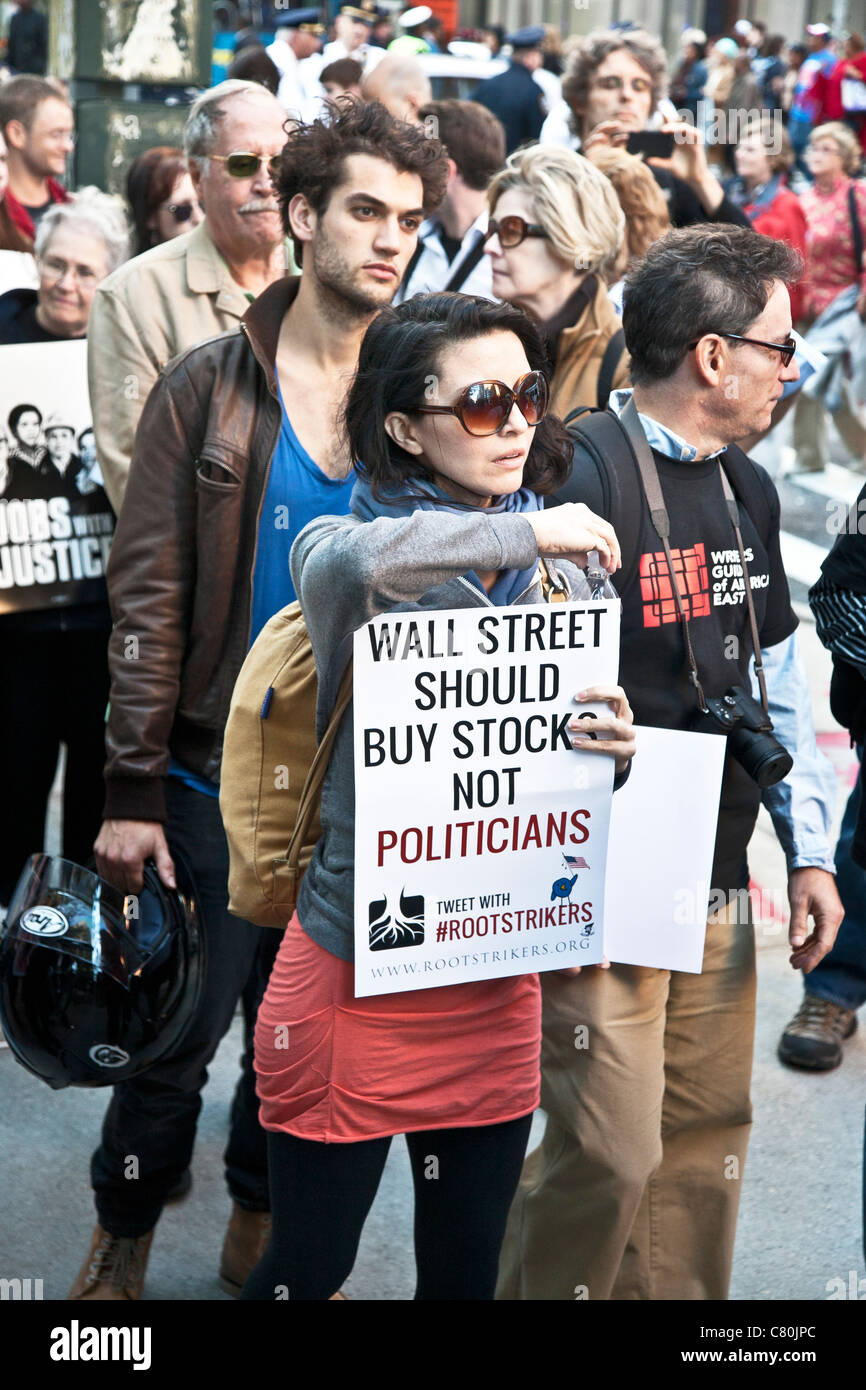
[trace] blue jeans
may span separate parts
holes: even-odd
[[[850,847],[861,801],[861,783],[859,777],[847,802],[835,855],[838,889],[845,912],[833,949],[804,980],[806,993],[829,1001],[848,1009],[857,1010],[866,1000],[866,873],[851,860]]]
[[[194,879],[206,950],[206,968],[201,998],[195,1016],[176,1049],[138,1077],[115,1086],[103,1123],[102,1141],[90,1164],[99,1225],[115,1236],[139,1237],[155,1226],[167,1196],[191,1161],[207,1068],[230,1025],[239,999],[244,1011],[244,1055],[231,1113],[229,1141],[224,1157],[229,1194],[246,1210],[269,1211],[266,1134],[259,1124],[253,1060],[253,1034],[255,1018],[281,938],[279,931],[261,928],[228,914],[228,851],[217,800],[170,776],[166,783],[167,818],[166,832],[169,848],[183,858]]]

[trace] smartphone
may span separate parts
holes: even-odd
[[[668,158],[673,154],[674,146],[674,134],[657,131],[644,130],[629,133],[626,148],[628,153],[636,155],[644,155],[648,157]]]

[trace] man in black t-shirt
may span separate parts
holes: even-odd
[[[746,851],[761,800],[761,790],[729,750],[723,780],[702,974],[614,965],[608,970],[545,972],[542,1106],[549,1116],[542,1145],[527,1159],[504,1244],[499,1297],[534,1299],[630,1299],[722,1299],[727,1297],[741,1174],[751,1118],[749,1097],[755,1002],[754,936],[748,907]],[[842,915],[827,836],[833,805],[833,771],[815,748],[808,694],[779,547],[779,502],[770,478],[731,444],[765,428],[786,381],[796,380],[788,289],[799,273],[797,258],[786,246],[739,227],[674,230],[653,246],[626,282],[623,328],[631,362],[634,407],[655,464],[670,525],[670,556],[701,684],[709,699],[750,684],[751,643],[746,584],[751,591],[775,734],[795,760],[788,777],[762,793],[788,859],[791,965],[808,973],[831,948]],[[616,580],[622,600],[621,677],[638,723],[673,730],[700,728],[700,709],[664,545],[653,523],[629,437],[610,416],[598,413],[578,424],[573,476],[561,500],[580,500],[615,525],[624,565]],[[720,461],[738,502],[745,570],[723,490]],[[614,411],[626,410],[631,393],[616,392]],[[588,1029],[589,1047],[576,1043],[578,1026]]]

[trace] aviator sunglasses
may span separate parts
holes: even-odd
[[[541,225],[528,223],[520,215],[511,215],[498,220],[491,217],[489,221],[485,241],[495,235],[499,237],[500,246],[504,249],[511,249],[521,244],[525,238],[530,237],[548,238],[548,233]]]
[[[231,153],[227,156],[221,156],[210,154],[205,157],[226,163],[226,170],[230,177],[237,178],[252,178],[259,170],[264,159],[271,177],[275,177],[279,173],[280,159],[279,155],[268,157],[256,153],[236,151]]]
[[[417,406],[416,413],[447,415],[455,415],[466,432],[474,436],[484,436],[496,434],[503,428],[516,403],[527,424],[534,427],[542,421],[547,413],[549,393],[547,380],[541,371],[532,371],[519,379],[512,390],[500,381],[473,382],[463,390],[453,406]]]

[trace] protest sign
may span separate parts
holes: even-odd
[[[727,739],[720,735],[637,726],[635,733],[637,753],[628,780],[615,796],[611,820],[605,897],[604,950],[611,962],[701,973],[719,806]]]
[[[0,347],[0,613],[49,608],[105,600],[104,574],[114,528],[114,516],[104,490],[95,452],[88,396],[85,339]]]
[[[619,602],[583,601],[539,606],[400,612],[373,619],[354,638],[355,822],[355,993],[360,997],[598,962],[602,958],[601,928],[614,759],[573,749],[568,724],[578,713],[590,723],[607,705],[575,706],[574,697],[587,686],[618,680]]]

